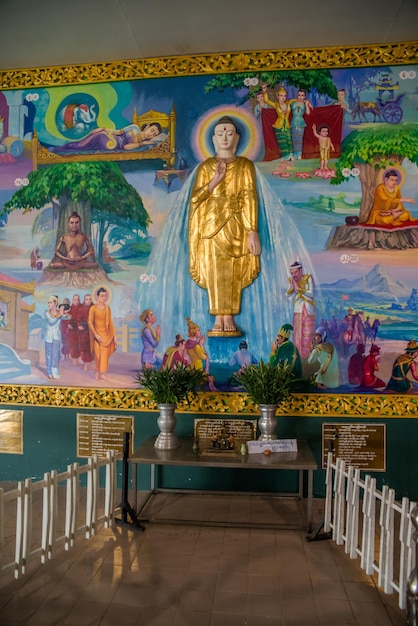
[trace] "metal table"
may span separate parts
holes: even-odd
[[[308,532],[312,531],[312,509],[313,471],[317,469],[317,464],[311,450],[306,441],[298,441],[298,452],[280,452],[272,453],[268,456],[261,453],[241,455],[237,452],[224,455],[193,452],[191,439],[180,439],[180,446],[173,450],[162,451],[154,447],[155,437],[151,437],[135,450],[128,462],[133,465],[134,510],[139,521],[144,520],[153,521],[147,518],[140,518],[150,498],[158,492],[196,493],[196,490],[159,489],[157,484],[156,467],[161,466],[174,466],[203,467],[275,470],[294,470],[299,472],[299,490],[295,493],[280,493],[270,494],[260,493],[256,495],[273,495],[277,497],[295,497],[303,501],[304,472],[307,474],[306,517]],[[138,510],[137,499],[137,471],[138,465],[151,465],[150,491]],[[222,491],[216,492],[205,491],[208,493],[222,493]],[[206,490],[198,490],[199,494]],[[233,492],[238,495],[243,492]]]

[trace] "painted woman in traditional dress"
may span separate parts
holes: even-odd
[[[312,109],[312,105],[306,98],[306,92],[303,88],[298,90],[297,99],[289,100],[289,104],[292,114],[290,125],[294,158],[299,160],[302,158],[303,144],[303,140],[306,126],[305,115],[309,115]]]
[[[137,149],[143,146],[148,146],[156,141],[162,130],[160,124],[156,123],[143,125],[140,129],[136,124],[131,124],[119,130],[103,128],[97,128],[84,138],[78,141],[70,142],[49,150],[58,153],[68,151],[127,151]]]
[[[280,88],[277,93],[278,102],[274,102],[269,99],[267,91],[267,85],[263,85],[262,88],[265,103],[274,108],[277,114],[277,117],[273,125],[273,129],[280,149],[280,158],[283,160],[293,161],[294,159],[291,133],[290,126],[290,118],[291,110],[287,98],[287,92],[283,84]]]

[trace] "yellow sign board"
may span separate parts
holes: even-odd
[[[112,450],[119,453],[123,453],[123,436],[125,432],[130,432],[130,449],[129,454],[133,453],[134,418],[131,416],[78,414],[77,415],[77,457],[90,457],[96,454],[100,457],[105,457],[107,451]]]
[[[361,423],[322,423],[322,456],[323,460],[322,467],[325,468],[327,464],[327,456],[330,449],[333,451],[333,462],[337,457],[344,460],[346,464],[365,471],[371,471],[375,472],[386,471],[386,424],[381,424]]]
[[[23,411],[17,410],[0,410],[0,453],[5,454],[23,454]]]

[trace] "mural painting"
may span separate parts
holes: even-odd
[[[0,345],[0,383],[124,389],[135,388],[134,375],[142,367],[172,367],[179,361],[206,370],[208,391],[238,391],[232,374],[251,362],[292,360],[303,391],[335,394],[418,393],[418,204],[418,70],[416,65],[271,71],[147,79],[7,90],[0,92]]]

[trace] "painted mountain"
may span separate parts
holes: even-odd
[[[350,299],[361,299],[372,296],[376,299],[392,301],[399,298],[404,299],[408,299],[411,293],[411,288],[400,281],[393,279],[384,267],[377,263],[366,275],[352,280],[343,279],[330,284],[321,284],[321,290],[326,293],[328,291],[350,293]]]

